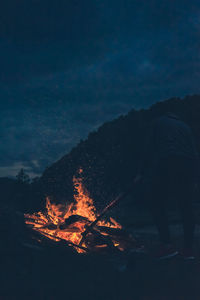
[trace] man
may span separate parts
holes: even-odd
[[[135,177],[135,182],[139,181],[143,178],[145,190],[149,205],[154,221],[159,233],[160,243],[160,249],[156,255],[157,259],[162,259],[172,257],[178,254],[178,251],[172,247],[167,217],[167,208],[170,197],[177,200],[181,214],[184,232],[184,244],[183,255],[185,259],[193,259],[193,240],[195,224],[192,205],[194,192],[195,181],[199,174],[199,157],[191,130],[187,124],[182,121],[175,115],[169,113],[154,120],[149,127],[142,157],[139,174]]]

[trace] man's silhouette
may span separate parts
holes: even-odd
[[[142,157],[139,173],[135,180],[135,183],[142,178],[144,179],[145,193],[148,198],[150,208],[160,237],[161,246],[156,256],[159,258],[166,258],[174,256],[179,253],[171,245],[171,241],[167,217],[167,208],[170,198],[176,199],[180,210],[183,224],[184,234],[184,247],[183,254],[186,259],[193,259],[193,240],[195,225],[193,210],[193,204],[194,186],[199,174],[199,157],[190,127],[175,115],[169,113],[154,120],[150,125],[148,129],[147,136]]]

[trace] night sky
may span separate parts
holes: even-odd
[[[182,97],[189,94],[200,94],[200,1],[190,0],[151,0],[147,1],[133,0],[9,0],[0,2],[0,47],[1,51],[0,60],[0,133],[1,140],[0,149],[0,176],[15,176],[22,166],[31,176],[39,176],[44,169],[65,154],[82,139],[86,138],[89,132],[105,122],[127,112],[132,108],[147,107],[153,103],[175,96]]]

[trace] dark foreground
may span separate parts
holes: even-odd
[[[200,277],[198,264],[189,264],[173,260],[163,263],[155,264],[146,259],[139,259],[125,272],[121,273],[112,268],[110,264],[94,258],[71,258],[63,253],[55,257],[55,253],[50,252],[46,255],[32,255],[30,262],[26,262],[30,270],[26,270],[20,262],[23,258],[18,258],[18,266],[12,259],[8,260],[4,260],[2,271],[3,277],[1,280],[1,299],[97,299],[101,300],[106,299],[110,300],[113,299],[125,300],[142,299],[146,300],[150,299],[154,300],[158,299],[181,300],[199,299],[200,289],[199,283]]]
[[[119,257],[111,254],[106,256],[96,255],[81,255],[68,248],[43,243],[39,248],[25,245],[22,245],[21,241],[25,242],[25,237],[15,238],[11,235],[1,240],[2,244],[0,257],[1,261],[1,278],[0,299],[46,299],[50,300],[59,299],[116,300],[200,300],[200,265],[198,261],[192,262],[185,262],[179,257],[163,262],[156,262],[148,255],[132,253],[130,256]],[[143,235],[147,248],[154,246],[155,233],[150,229],[144,229]],[[128,266],[124,272],[120,272],[120,269],[128,258]],[[178,241],[180,237],[175,238]]]

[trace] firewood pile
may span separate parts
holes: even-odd
[[[140,246],[138,242],[127,230],[120,228],[114,228],[101,225],[96,225],[90,229],[86,236],[80,234],[80,223],[85,226],[83,227],[86,231],[91,222],[86,218],[81,216],[73,215],[66,219],[65,218],[65,222],[59,225],[55,225],[54,223],[49,223],[42,226],[37,229],[39,230],[30,231],[30,235],[34,241],[38,241],[38,245],[42,246],[53,245],[61,247],[66,247],[70,246],[77,250],[80,250],[79,253],[90,253],[92,252],[104,254],[114,252],[123,251],[127,251],[131,249],[136,249]],[[83,245],[77,244],[71,241],[62,238],[62,232],[64,235],[77,233],[81,236],[84,236],[84,241]],[[29,229],[33,229],[33,225],[28,225]],[[56,236],[56,234],[59,230],[59,237]],[[45,230],[44,234],[40,230]],[[84,230],[81,232],[84,233]]]
[[[25,214],[25,222],[27,226],[33,230],[32,236],[35,233],[42,235],[56,243],[72,247],[79,253],[84,253],[95,252],[106,253],[114,251],[117,252],[127,251],[138,247],[138,244],[134,237],[123,228],[122,225],[113,218],[108,216],[108,212],[125,194],[120,195],[113,200],[104,208],[102,212],[97,212],[93,200],[83,184],[82,170],[79,170],[79,176],[73,178],[74,186],[74,202],[59,204],[52,203],[51,199],[47,196],[46,203],[46,209],[32,214]],[[38,241],[41,241],[41,237],[37,237]]]

